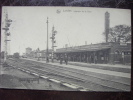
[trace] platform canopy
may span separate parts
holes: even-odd
[[[111,45],[107,43],[101,43],[99,44],[94,44],[86,45],[71,47],[65,48],[61,48],[56,50],[56,53],[64,53],[77,52],[82,52],[93,51],[97,51],[109,49],[111,48]]]

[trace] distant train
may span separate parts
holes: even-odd
[[[13,58],[15,58],[19,59],[20,57],[19,53],[14,53],[13,56]]]

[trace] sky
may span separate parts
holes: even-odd
[[[85,41],[88,45],[91,44],[100,43],[105,41],[103,34],[105,25],[105,13],[107,10],[110,14],[110,27],[113,27],[117,25],[127,25],[131,26],[131,11],[126,9],[97,8],[81,7],[21,7],[14,6],[14,7],[3,6],[2,9],[2,15],[1,30],[5,25],[5,11],[9,12],[8,13],[8,18],[12,20],[11,27],[10,25],[9,32],[11,33],[11,37],[7,37],[12,41],[8,42],[8,53],[11,54],[16,53],[14,52],[19,52],[20,54],[25,53],[25,49],[28,47],[32,47],[32,50],[36,50],[38,47],[41,51],[42,50],[46,49],[47,33],[47,25],[46,21],[48,16],[48,22],[49,20],[48,26],[49,46],[50,50],[51,49],[51,45],[52,43],[50,39],[52,31],[52,27],[54,26],[57,33],[55,37],[56,43],[56,49],[65,47],[65,44],[68,44],[69,48],[71,46],[76,46],[85,45]],[[4,30],[2,30],[1,33],[1,46],[2,52],[4,49]]]

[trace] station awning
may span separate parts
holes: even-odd
[[[88,45],[90,46],[85,46],[73,47],[65,48],[57,49],[56,53],[65,53],[78,52],[84,52],[91,51],[89,52],[93,51],[97,51],[110,49],[112,47],[109,45],[90,45],[92,46]]]

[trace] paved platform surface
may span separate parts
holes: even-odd
[[[100,66],[105,66],[110,67],[123,68],[131,69],[131,65],[127,65],[117,64],[112,65],[114,64],[98,64],[90,63],[92,64],[88,63],[78,62],[70,62],[68,63],[77,64],[87,65]]]
[[[99,73],[102,74],[115,76],[127,78],[131,78],[131,73],[126,73],[113,71],[100,69],[93,68],[83,67],[73,65],[67,64],[69,65],[61,64],[60,64],[56,62],[54,63],[50,62],[46,64],[56,65],[57,66],[70,68],[74,69],[81,70],[89,72]],[[128,68],[128,69],[132,67],[125,65],[114,65],[104,64],[106,65],[102,64],[92,64],[96,66],[103,66],[110,67],[114,66],[112,67],[124,68]],[[38,61],[36,62],[47,63],[44,61],[39,61],[32,59],[28,59],[26,60]],[[76,62],[72,62],[70,63],[74,63]],[[89,67],[89,64],[88,65]]]

